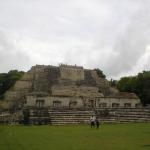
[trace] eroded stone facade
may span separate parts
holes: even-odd
[[[5,93],[5,109],[21,110],[27,114],[29,113],[31,122],[41,117],[44,121],[49,122],[49,111],[54,108],[57,109],[67,109],[74,108],[85,109],[89,109],[93,110],[99,108],[132,108],[141,107],[140,99],[133,93],[123,93],[114,88],[110,87],[108,82],[105,78],[100,78],[95,70],[84,69],[84,68],[80,66],[76,66],[66,65],[61,64],[60,66],[50,66],[38,65],[34,66],[23,76],[21,80],[17,81],[13,88],[12,88]]]
[[[34,66],[25,74],[21,80],[17,81],[13,88],[11,90],[7,91],[5,95],[5,99],[9,102],[16,101],[24,103],[24,106],[36,107],[41,99],[41,105],[44,107],[75,107],[79,108],[83,107],[94,108],[99,108],[106,107],[104,108],[119,107],[130,107],[132,108],[140,106],[140,99],[133,93],[122,93],[115,89],[110,87],[107,80],[99,77],[98,76],[95,70],[91,70],[85,69],[81,66],[77,66],[65,65],[61,64],[60,66],[50,66],[38,65]]]

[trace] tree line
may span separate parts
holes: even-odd
[[[119,80],[118,81],[114,80],[111,80],[110,83],[111,85],[116,87],[119,91],[124,92],[131,92],[136,93],[139,98],[140,98],[143,105],[145,105],[150,104],[150,71],[144,71],[135,76],[123,77]]]

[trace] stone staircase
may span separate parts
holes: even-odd
[[[118,122],[116,123],[134,122],[150,122],[150,109],[146,109],[140,108],[134,109],[128,108],[124,109],[119,108],[117,109],[98,109],[92,110],[88,109],[84,110],[74,109],[51,109],[49,112],[51,120],[51,123],[56,125],[73,124],[89,124],[89,119],[91,115],[95,115],[95,116],[99,117],[100,122],[105,123],[103,122],[113,123]]]
[[[50,121],[52,125],[57,125],[76,124],[89,124],[89,119],[91,115],[97,116],[99,119],[101,123],[118,123],[137,122],[150,122],[150,109],[138,108],[117,108],[111,109],[113,108],[105,109],[95,109],[91,110],[90,108],[84,109],[70,108],[50,108],[52,109],[48,109],[46,114],[46,116],[44,112],[44,116],[40,117],[35,116],[30,116],[30,123],[33,124],[39,124],[39,123],[39,118],[41,122],[44,121],[49,121],[41,123],[40,124],[49,124],[49,122]],[[16,117],[16,115],[4,114],[0,114],[0,123],[9,123],[13,121],[14,122],[19,123],[19,120],[15,120],[19,117]]]
[[[54,110],[50,110],[49,112],[51,120],[51,124],[53,125],[53,124],[57,125],[72,124],[89,124],[89,119],[92,114],[95,115],[95,112],[90,110],[83,110],[67,109],[61,109],[57,110],[59,109],[56,110],[52,109]]]
[[[106,116],[104,115],[106,114],[101,114],[100,111],[102,112],[102,110],[98,110],[99,113],[97,113],[99,117],[102,122],[123,122],[121,123],[126,122],[150,122],[150,109],[138,108],[124,108],[120,109],[121,108],[117,109],[109,109],[107,110],[108,112]]]

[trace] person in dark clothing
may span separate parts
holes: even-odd
[[[99,127],[100,123],[98,118],[97,116],[95,120],[96,128],[99,129]]]

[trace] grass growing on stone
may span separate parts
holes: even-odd
[[[79,125],[73,126],[0,126],[0,150],[150,150],[150,123],[139,123],[137,124],[105,124],[101,125],[100,130],[92,129],[88,126],[83,126]]]

